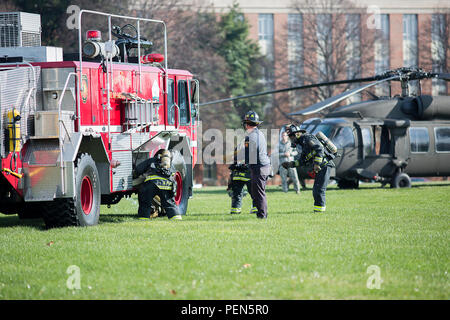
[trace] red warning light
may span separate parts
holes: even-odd
[[[101,31],[97,30],[90,30],[86,32],[86,37],[88,40],[92,40],[99,41],[101,40]]]
[[[152,54],[148,54],[141,57],[141,63],[156,63],[154,62],[160,63],[164,60],[164,56],[162,54],[154,53]]]

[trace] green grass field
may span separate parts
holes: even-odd
[[[244,198],[243,214],[229,215],[230,200],[223,187],[195,189],[194,197],[189,204],[188,214],[183,221],[169,221],[164,217],[147,222],[136,220],[137,198],[125,199],[109,209],[103,205],[99,226],[84,228],[68,228],[45,230],[42,220],[19,220],[17,216],[0,215],[0,299],[248,299],[450,299],[449,267],[450,203],[450,183],[421,184],[406,189],[379,188],[379,184],[365,184],[358,190],[340,190],[331,185],[327,193],[327,213],[319,215],[312,214],[313,203],[311,190],[304,191],[299,197],[292,191],[284,195],[275,185],[268,188],[269,219],[262,221],[249,214],[251,197]],[[78,266],[81,289],[68,289],[67,282],[75,275],[67,273],[69,266]],[[380,284],[379,288],[368,289],[368,284]],[[379,278],[373,280],[376,275],[371,268],[379,270]]]

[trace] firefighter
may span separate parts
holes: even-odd
[[[169,219],[174,220],[182,220],[182,219],[175,201],[176,182],[174,178],[174,171],[171,165],[171,152],[165,149],[160,149],[155,155],[155,156],[139,164],[134,171],[134,177],[144,178],[143,183],[139,186],[138,199],[139,204],[138,215],[139,219],[147,220],[150,219],[152,208],[152,202],[156,195],[159,197],[161,206]]]
[[[228,186],[227,190],[231,198],[231,214],[241,214],[242,199],[247,195],[243,187],[246,186],[248,191],[251,192],[251,185],[250,180],[251,180],[249,167],[245,164],[238,164],[236,162],[229,166],[230,171],[230,177]],[[255,207],[252,207],[251,213],[256,213],[254,210]]]
[[[250,174],[250,192],[253,202],[253,207],[252,211],[256,213],[257,218],[262,219],[267,219],[267,201],[265,192],[266,182],[273,172],[270,163],[270,159],[267,154],[267,143],[264,135],[257,127],[263,122],[260,121],[257,113],[253,111],[248,111],[241,122],[246,132],[244,143],[236,152],[236,159],[239,161],[244,160],[244,163],[249,166]]]
[[[281,165],[285,168],[291,168],[301,166],[306,166],[308,172],[311,168],[311,174],[315,179],[313,187],[314,209],[314,213],[325,212],[326,208],[326,189],[330,179],[331,168],[335,166],[332,160],[334,157],[327,150],[318,139],[317,137],[301,129],[294,124],[286,126],[286,131],[294,147],[298,147],[299,152],[301,152],[299,160],[285,162]]]

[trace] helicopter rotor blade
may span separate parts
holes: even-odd
[[[317,103],[312,105],[309,107],[297,112],[290,113],[287,115],[307,115],[318,112],[335,104],[347,98],[368,88],[376,85],[386,81],[395,80],[399,78],[399,76],[393,76],[373,82],[360,87],[349,90],[335,96],[329,98]]]
[[[435,73],[432,75],[436,78],[448,81],[450,81],[450,73]]]
[[[241,99],[250,98],[264,95],[273,94],[291,91],[296,90],[308,89],[317,87],[335,85],[353,83],[365,82],[379,80],[379,77],[367,77],[369,78],[364,78],[345,80],[340,80],[320,83],[305,85],[292,87],[266,91],[240,96],[222,99],[208,102],[200,103],[199,106],[204,106],[214,104],[216,104],[233,101]]]

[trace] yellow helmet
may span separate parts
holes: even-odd
[[[159,160],[161,168],[168,169],[171,167],[171,161],[172,155],[170,151],[165,149],[160,149],[157,154],[157,157]]]

